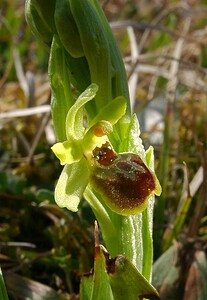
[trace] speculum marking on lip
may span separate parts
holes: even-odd
[[[107,142],[101,147],[96,147],[93,151],[93,156],[100,165],[104,165],[107,166],[112,164],[112,163],[116,158],[117,157],[110,144]]]

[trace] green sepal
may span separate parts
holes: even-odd
[[[117,97],[111,101],[101,109],[100,110],[96,116],[90,123],[90,128],[95,125],[95,124],[101,120],[109,121],[113,126],[125,113],[126,109],[126,100],[123,96],[119,96]]]
[[[78,210],[78,206],[88,182],[88,177],[89,173],[88,166],[86,161],[83,157],[80,161],[69,165],[66,165],[63,170],[58,180],[55,190],[55,200],[58,206],[61,207],[65,207],[69,210],[75,212]]]
[[[57,143],[51,147],[52,150],[57,157],[60,161],[61,165],[70,164],[76,162],[77,162],[81,159],[82,155],[81,146],[79,141],[74,142],[76,141],[69,142],[71,141],[66,141],[62,143],[61,142]]]

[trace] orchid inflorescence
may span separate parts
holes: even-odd
[[[127,257],[132,263],[123,282],[128,283],[128,278],[134,272],[135,287],[136,292],[131,291],[131,279],[129,280],[130,292],[125,299],[137,299],[147,295],[146,283],[149,288],[153,260],[152,227],[154,196],[161,194],[161,187],[153,170],[154,164],[153,147],[145,151],[140,136],[139,124],[136,114],[131,115],[131,111],[127,78],[122,58],[109,24],[98,0],[26,0],[26,18],[32,30],[50,52],[48,73],[52,91],[51,108],[54,130],[58,141],[51,148],[64,167],[55,187],[55,201],[60,207],[64,207],[74,212],[78,211],[81,199],[85,199],[92,209],[99,224],[104,242],[109,252],[112,257],[122,254]],[[112,296],[113,284],[108,282],[104,289],[99,288],[104,280],[95,279],[96,274],[100,275],[101,266],[88,283],[83,281],[79,299],[103,299],[103,292],[108,291],[106,299],[120,299]],[[103,262],[103,275],[108,274]],[[120,288],[118,278],[116,282],[119,294]],[[150,285],[150,291],[154,292]]]

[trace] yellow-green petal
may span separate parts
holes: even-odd
[[[66,165],[63,170],[58,180],[55,190],[55,200],[58,206],[67,208],[67,209],[72,211],[75,212],[78,210],[78,206],[81,199],[84,191],[88,183],[88,176],[89,172],[86,160],[83,157],[80,161],[70,165]]]

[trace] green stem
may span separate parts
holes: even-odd
[[[118,242],[118,237],[115,226],[114,225],[111,219],[110,212],[109,214],[107,210],[104,206],[100,201],[100,199],[96,197],[95,193],[93,192],[91,187],[87,187],[84,193],[84,196],[87,201],[91,207],[99,223],[100,228],[101,226],[102,235],[110,254],[113,256],[117,255],[119,253]]]

